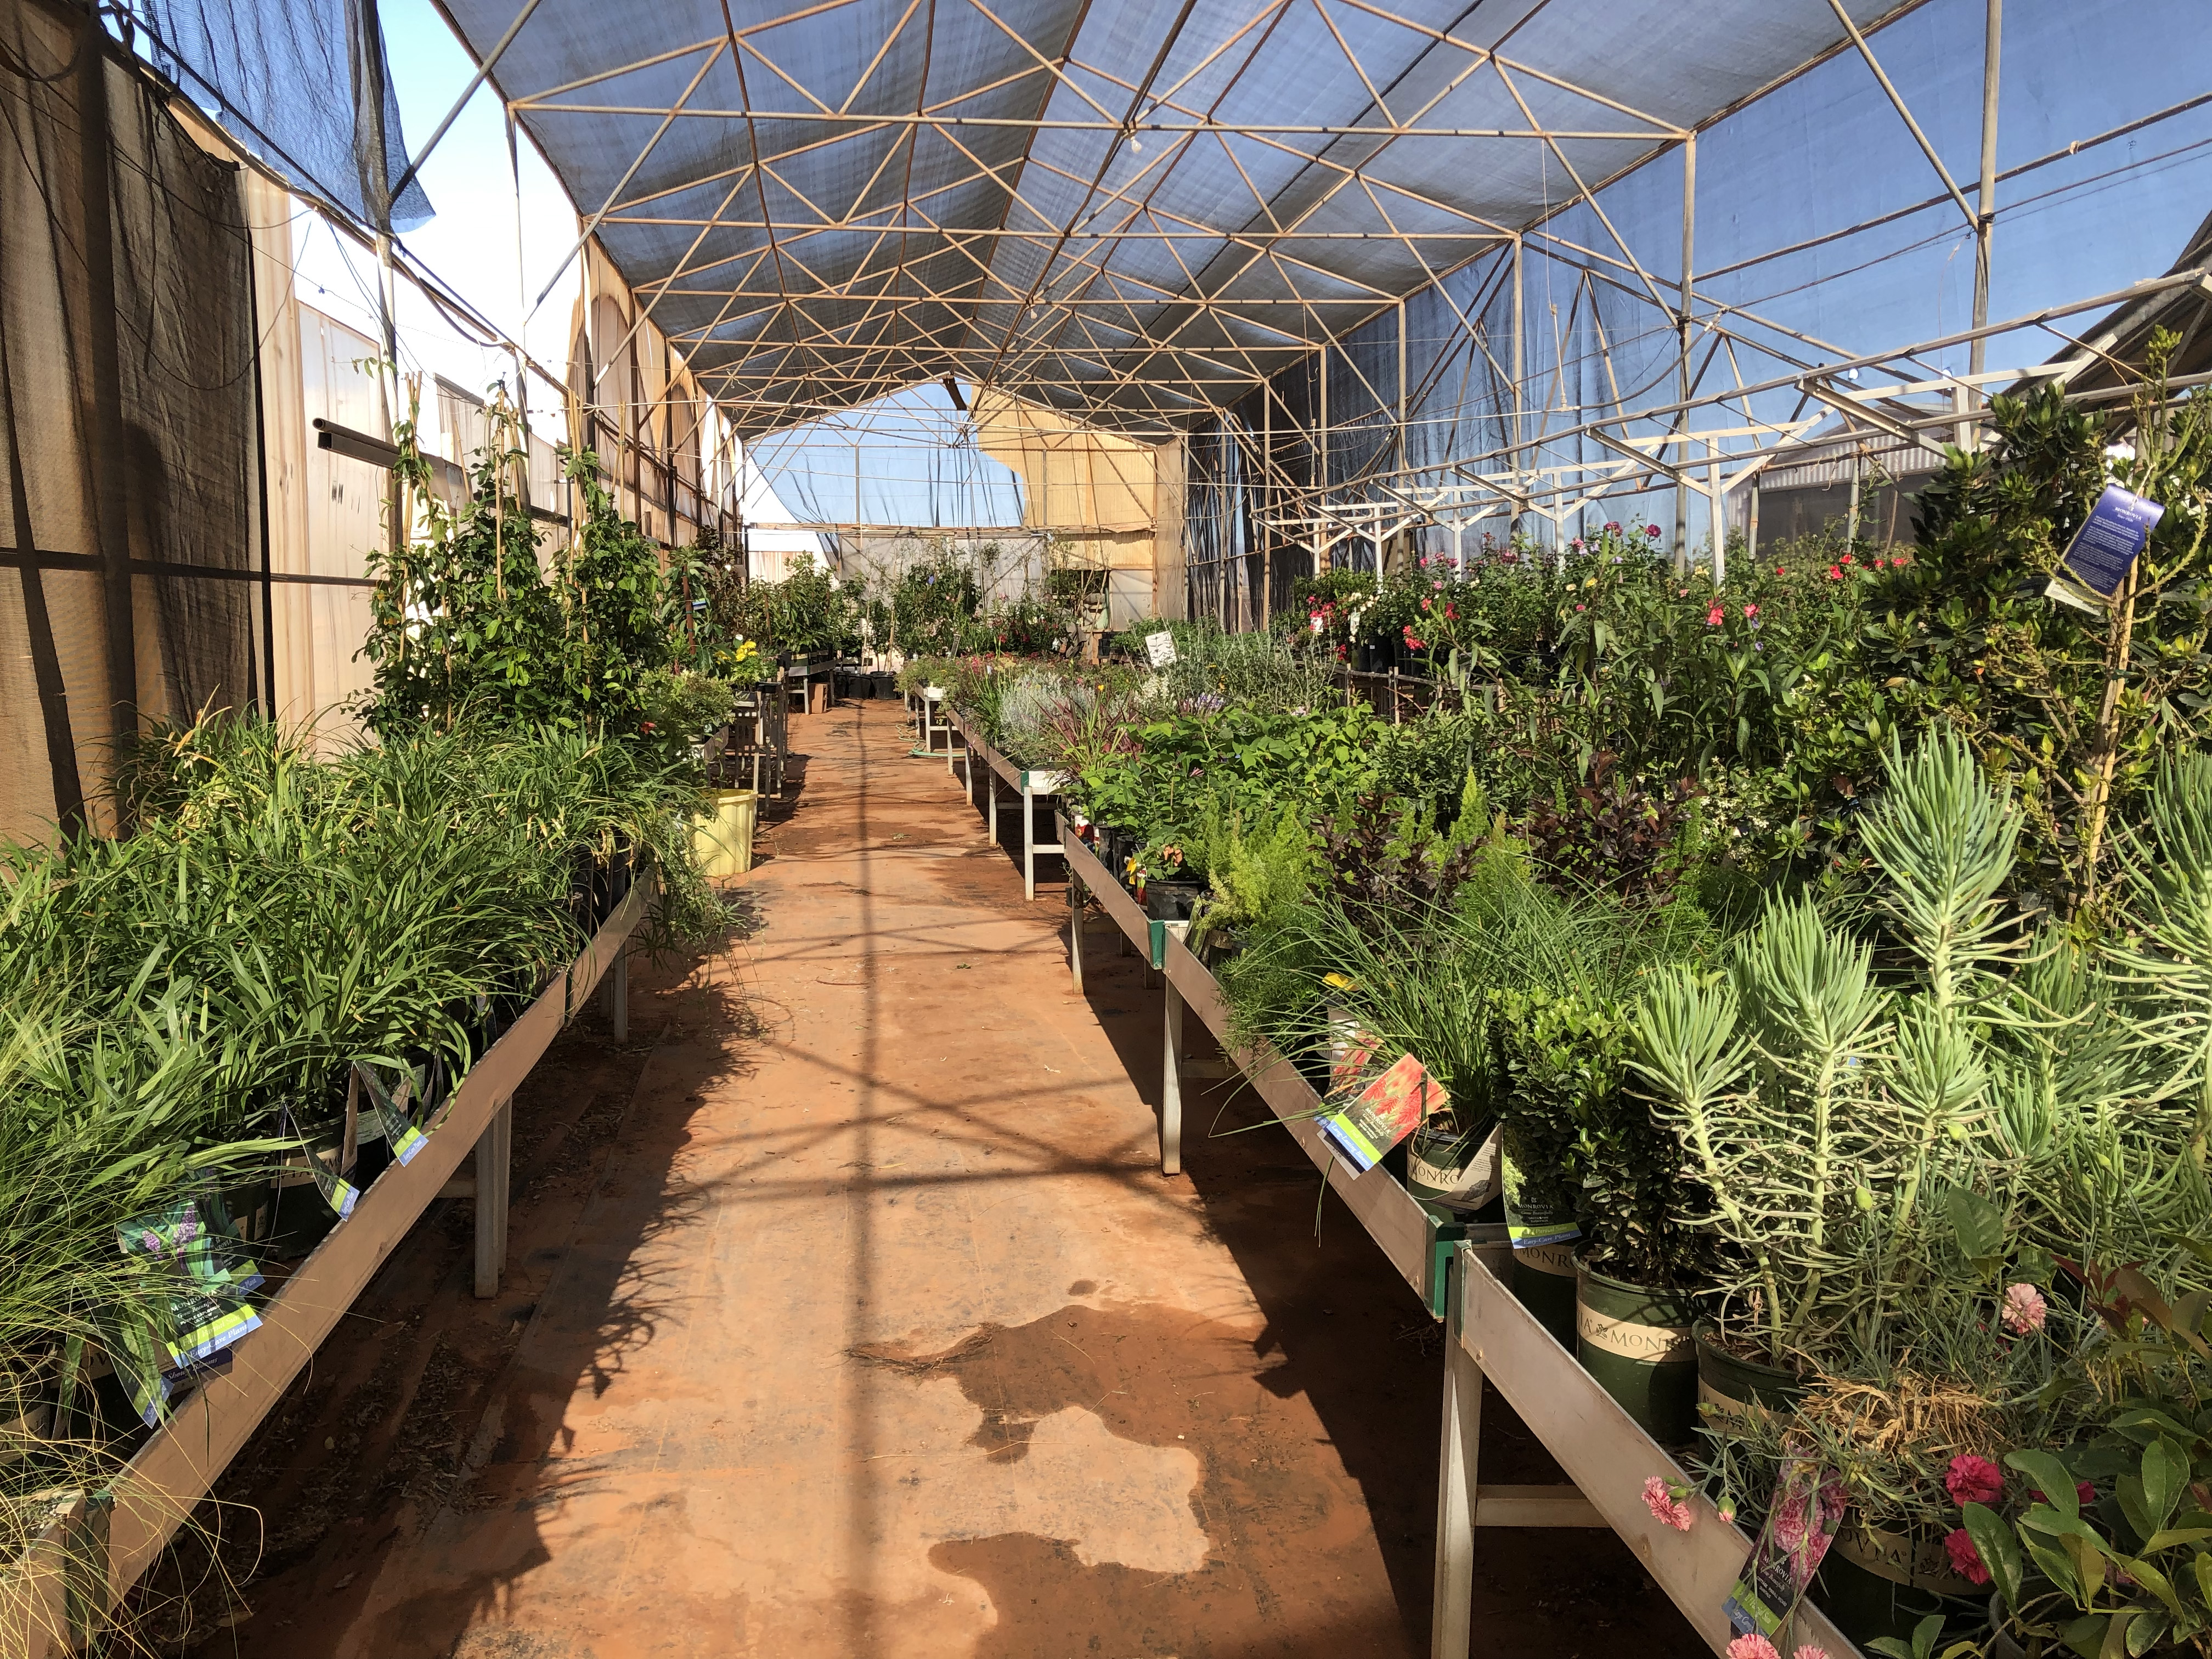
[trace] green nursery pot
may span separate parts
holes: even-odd
[[[1686,1295],[1616,1279],[1580,1262],[1577,1285],[1575,1353],[1583,1368],[1660,1444],[1677,1447],[1691,1441],[1697,1421],[1698,1364],[1692,1328],[1693,1315]]]
[[[1863,1650],[1872,1640],[1887,1637],[1909,1642],[1917,1626],[1931,1614],[1941,1614],[1949,1627],[1986,1622],[1985,1590],[1953,1571],[1940,1537],[1891,1532],[1865,1526],[1855,1513],[1846,1517],[1814,1578],[1813,1594],[1841,1631]]]
[[[1737,1417],[1792,1413],[1803,1395],[1805,1387],[1796,1372],[1738,1356],[1717,1345],[1716,1327],[1701,1321],[1692,1330],[1696,1352],[1697,1402],[1719,1413]]]
[[[1576,1340],[1577,1266],[1572,1243],[1528,1246],[1513,1249],[1511,1291],[1563,1346],[1573,1350]]]

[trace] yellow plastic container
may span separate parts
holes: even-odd
[[[749,872],[753,860],[753,845],[758,811],[757,792],[748,789],[718,789],[707,791],[705,809],[694,828],[694,847],[706,875],[714,879]]]

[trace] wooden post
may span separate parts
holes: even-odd
[[[1483,1378],[1481,1370],[1461,1339],[1463,1299],[1454,1285],[1447,1297],[1435,1557],[1431,1659],[1468,1659],[1471,1640],[1474,1548]]]

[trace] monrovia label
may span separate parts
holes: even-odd
[[[1694,1360],[1694,1346],[1689,1328],[1685,1326],[1656,1326],[1610,1316],[1578,1304],[1577,1313],[1577,1338],[1601,1352],[1647,1363],[1666,1363]]]
[[[1948,1558],[1940,1536],[1931,1534],[1917,1540],[1905,1534],[1867,1526],[1857,1516],[1851,1516],[1838,1534],[1834,1545],[1837,1554],[1870,1573],[1890,1582],[1948,1595],[1971,1595],[1976,1588],[1972,1582],[1951,1571]]]
[[[1516,1241],[1514,1244],[1516,1263],[1532,1270],[1570,1279],[1577,1276],[1572,1243],[1553,1244],[1540,1243],[1523,1244]]]

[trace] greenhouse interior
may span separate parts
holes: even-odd
[[[0,1659],[586,1659],[731,1655],[775,1659],[2206,1659],[2212,1648],[2212,28],[2204,0],[0,0]]]

